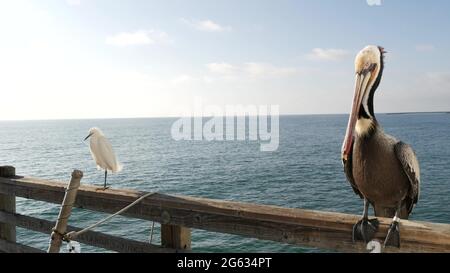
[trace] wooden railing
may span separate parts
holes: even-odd
[[[347,252],[367,252],[365,244],[352,242],[352,228],[361,216],[337,213],[314,211],[209,199],[170,195],[156,193],[124,213],[123,216],[161,223],[161,245],[153,245],[143,242],[113,236],[93,231],[82,234],[76,240],[82,243],[118,252],[182,252],[191,250],[191,228],[237,235],[307,247],[321,248]],[[55,223],[49,221],[15,213],[15,198],[20,197],[58,204],[62,202],[67,184],[35,178],[16,176],[13,167],[0,167],[0,252],[43,252],[36,249],[16,243],[15,228],[19,227],[44,233],[49,236]],[[400,225],[401,233],[401,248],[385,248],[383,252],[450,252],[450,225],[402,220]],[[84,185],[79,188],[75,205],[79,208],[107,213],[114,213],[125,207],[146,193],[132,190],[115,189],[101,190],[92,186]],[[380,227],[376,237],[380,241],[384,241],[391,219],[380,218]],[[68,231],[76,231],[80,228],[68,226]]]

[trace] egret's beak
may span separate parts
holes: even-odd
[[[356,123],[358,119],[359,113],[364,96],[368,91],[369,83],[372,77],[372,74],[375,69],[377,65],[373,64],[368,67],[360,72],[356,74],[355,90],[352,108],[349,119],[346,134],[343,145],[342,150],[342,160],[347,161],[352,149],[354,134]]]
[[[90,138],[93,134],[94,133],[90,133],[84,140],[85,141]]]

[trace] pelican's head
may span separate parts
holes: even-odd
[[[346,161],[351,150],[353,139],[355,133],[360,136],[368,134],[373,129],[375,118],[373,107],[373,96],[381,80],[384,67],[384,56],[385,52],[383,48],[378,46],[367,46],[358,53],[355,60],[355,72],[356,76],[355,83],[355,90],[354,97],[345,139],[342,150],[342,157]]]
[[[102,132],[99,128],[95,127],[94,127],[89,130],[89,134],[88,135],[84,140],[85,141],[91,137],[100,136],[104,134]]]

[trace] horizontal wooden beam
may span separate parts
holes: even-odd
[[[35,248],[12,242],[0,239],[0,252],[7,253],[46,253],[44,252],[46,251]]]
[[[175,249],[165,248],[147,243],[123,238],[93,231],[89,231],[80,235],[76,240],[82,243],[89,245],[114,251],[122,253],[173,253],[177,252]],[[0,210],[0,222],[18,226],[19,227],[39,232],[44,233],[50,236],[51,231],[55,224],[54,222],[23,215],[7,213]],[[79,231],[80,228],[70,226],[66,227],[68,231]]]
[[[359,220],[359,216],[345,214],[286,208],[198,198],[160,194],[154,194],[144,200],[138,205],[126,212],[124,216],[148,220],[154,220],[163,224],[176,225],[223,233],[233,234],[309,247],[313,247],[352,252],[359,251],[366,251],[366,246],[361,243],[352,243],[352,227]],[[408,221],[404,220],[400,223],[402,249],[388,248],[384,252],[450,252],[450,225]],[[64,187],[66,183],[55,182],[28,177],[17,177],[15,178],[0,178],[0,193],[11,194],[21,197],[60,204],[64,195]],[[144,194],[143,192],[128,190],[116,190],[112,189],[104,190],[91,186],[81,186],[78,192],[76,207],[109,213],[115,212],[129,204]],[[381,241],[385,238],[391,219],[380,218],[380,228],[375,237]]]

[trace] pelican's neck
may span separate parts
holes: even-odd
[[[374,95],[379,83],[380,78],[375,82],[375,85],[371,88],[370,92],[366,93],[361,104],[359,111],[358,119],[355,128],[356,135],[360,137],[366,137],[371,135],[375,131],[377,124],[377,120],[375,116],[374,105]]]
[[[355,132],[357,137],[367,137],[372,135],[375,131],[377,127],[377,122],[375,119],[367,118],[362,118],[362,117],[358,119],[355,128]]]

